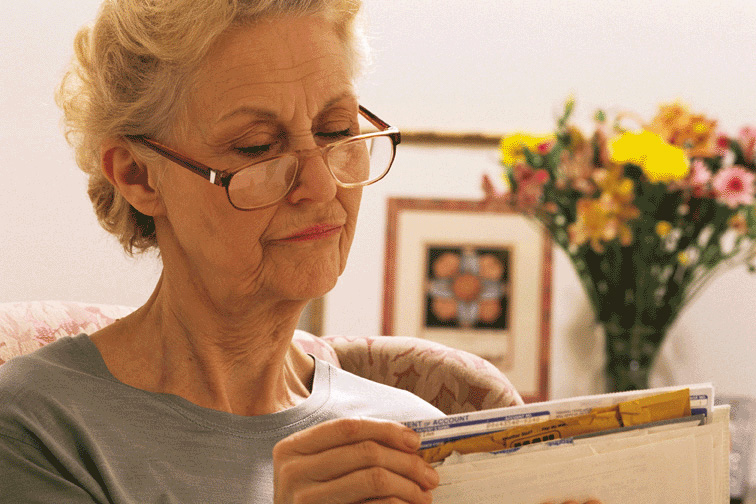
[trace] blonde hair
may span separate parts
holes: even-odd
[[[337,35],[346,47],[350,65],[354,75],[367,54],[364,36],[356,21],[362,0],[105,0],[93,25],[81,29],[74,40],[75,55],[55,97],[64,114],[65,136],[75,151],[77,164],[88,175],[88,192],[100,224],[117,238],[127,253],[141,252],[157,246],[153,219],[132,207],[111,184],[101,171],[100,148],[104,140],[130,134],[142,134],[168,140],[177,133],[190,81],[213,43],[221,33],[234,25],[287,15],[320,15],[332,23]]]

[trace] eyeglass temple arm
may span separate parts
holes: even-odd
[[[362,115],[375,126],[379,128],[383,131],[391,129],[396,130],[390,133],[396,146],[401,142],[401,135],[397,128],[391,126],[387,123],[368,110],[368,109],[361,105],[359,105],[359,110]]]
[[[228,183],[228,179],[230,179],[230,175],[213,169],[198,162],[193,161],[172,149],[142,135],[124,135],[127,139],[137,142],[160,154],[174,162],[190,170],[206,179],[215,185],[225,187]]]

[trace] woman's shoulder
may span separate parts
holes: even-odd
[[[82,334],[72,337],[66,336],[44,346],[33,352],[13,358],[0,366],[0,388],[5,388],[12,385],[33,385],[45,376],[74,369],[81,371],[82,364],[85,368],[90,365],[91,357],[89,350],[89,340],[87,334]]]
[[[64,337],[31,353],[13,358],[0,366],[0,420],[27,414],[33,409],[44,408],[47,403],[64,403],[67,397],[81,393],[83,383],[96,377],[96,368],[88,347],[88,336],[83,334],[73,337]]]

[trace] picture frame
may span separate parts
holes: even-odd
[[[551,286],[551,242],[545,229],[526,217],[511,209],[488,205],[483,201],[444,199],[390,198],[388,202],[382,328],[383,334],[420,337],[473,353],[487,359],[505,373],[526,402],[548,400]]]

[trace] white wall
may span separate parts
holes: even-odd
[[[681,98],[699,110],[717,118],[730,133],[746,123],[756,124],[756,3],[751,0],[631,0],[505,0],[366,0],[375,64],[361,84],[363,103],[391,122],[403,128],[505,132],[520,129],[550,131],[556,111],[571,92],[586,118],[595,107],[627,108],[648,117],[660,102]],[[0,262],[0,300],[65,299],[138,305],[149,295],[160,270],[154,259],[129,260],[94,221],[82,178],[61,135],[52,93],[61,76],[76,28],[95,15],[97,0],[6,2],[0,22],[0,208],[3,258]],[[487,151],[437,150],[408,146],[402,149],[389,179],[366,190],[359,229],[347,271],[327,301],[326,330],[332,333],[372,334],[379,333],[386,196],[478,198],[481,172],[497,170],[495,154]],[[719,278],[685,314],[670,335],[664,354],[673,371],[656,374],[659,382],[713,381],[720,392],[756,395],[756,278],[739,269]],[[561,397],[595,391],[597,362],[587,301],[565,256],[555,253],[553,293],[552,397]]]
[[[756,59],[756,3],[750,0],[706,1],[608,0],[602,1],[497,0],[477,1],[473,12],[463,0],[431,1],[376,0],[367,2],[369,26],[375,50],[372,70],[362,85],[363,102],[397,125],[414,129],[467,130],[504,132],[522,129],[549,132],[564,99],[572,92],[578,100],[579,111],[587,120],[596,107],[633,110],[649,118],[659,103],[681,98],[700,111],[718,119],[723,129],[733,133],[745,123],[756,124]],[[495,153],[442,152],[413,147],[402,149],[388,181],[365,191],[365,202],[351,263],[328,302],[327,330],[338,333],[373,333],[379,330],[381,282],[385,217],[383,203],[388,195],[479,198],[481,172],[496,169]],[[655,383],[712,381],[722,393],[756,395],[756,277],[741,269],[722,276],[688,309],[670,333]],[[551,396],[562,397],[596,390],[597,347],[590,320],[590,307],[566,256],[557,250],[554,257]],[[356,306],[349,302],[359,290],[367,301]]]
[[[133,305],[139,304],[151,292],[159,270],[154,261],[142,260],[136,262],[125,259],[116,242],[99,228],[88,200],[83,176],[74,163],[72,152],[62,137],[59,111],[52,98],[72,51],[73,37],[78,27],[94,17],[99,2],[93,0],[69,0],[57,2],[32,0],[27,2],[5,2],[0,20],[0,172],[3,182],[0,188],[0,226],[2,258],[0,262],[0,301],[40,299],[64,299]]]

